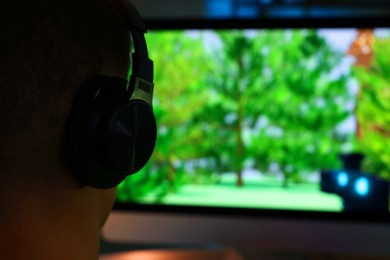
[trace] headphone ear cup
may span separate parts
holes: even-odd
[[[105,158],[108,158],[112,168],[117,172],[121,174],[130,175],[135,173],[145,166],[152,154],[155,146],[157,134],[156,120],[151,106],[139,98],[128,102],[117,111],[109,125],[107,138],[105,141],[106,146],[104,150],[106,153]]]
[[[155,117],[151,105],[141,99],[129,99],[126,94],[127,81],[121,78],[105,76],[98,76],[86,82],[76,98],[69,119],[66,141],[66,157],[73,171],[80,180],[87,185],[97,188],[111,188],[117,185],[129,175],[136,173],[145,165],[152,155],[155,146],[157,134]]]
[[[83,131],[85,127],[88,116],[87,114],[92,106],[93,100],[96,95],[101,87],[100,79],[94,78],[85,82],[78,92],[74,101],[73,100],[72,108],[70,114],[68,118],[67,127],[65,137],[65,155],[68,165],[72,170],[74,172],[79,172],[83,168],[82,163],[82,146],[81,148]]]
[[[104,160],[101,153],[103,129],[104,129],[105,118],[109,118],[109,114],[113,107],[122,99],[126,92],[127,81],[121,78],[105,76],[97,76],[87,81],[83,86],[77,96],[70,114],[66,136],[65,155],[71,169],[80,180],[87,185],[98,188],[107,188],[114,187],[127,176],[119,175],[104,164]]]

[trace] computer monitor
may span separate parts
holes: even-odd
[[[147,37],[150,55],[155,64],[155,91],[154,108],[158,125],[158,140],[153,156],[145,168],[120,184],[114,209],[103,230],[103,237],[106,241],[168,245],[218,245],[267,249],[378,254],[390,254],[390,230],[388,182],[390,174],[390,19],[297,19],[293,20],[276,20],[150,21]],[[378,200],[382,202],[380,207],[365,207]],[[344,159],[361,158],[354,165]]]

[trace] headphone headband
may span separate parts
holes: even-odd
[[[129,0],[111,0],[111,1],[127,26],[132,29],[135,28],[140,31],[144,33],[148,32],[141,16],[138,11],[134,6]]]
[[[153,84],[153,62],[148,58],[148,54],[146,42],[144,35],[147,31],[145,24],[143,21],[141,16],[137,10],[131,2],[127,0],[111,0],[115,8],[121,17],[124,23],[129,29],[132,39],[134,47],[134,52],[132,56],[132,74],[135,78],[139,77],[144,80]]]

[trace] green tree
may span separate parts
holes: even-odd
[[[335,74],[335,68],[340,64],[343,54],[332,49],[326,41],[315,30],[300,30],[287,32],[283,34],[275,33],[272,47],[264,58],[264,62],[268,67],[261,77],[272,77],[272,84],[267,84],[267,93],[260,97],[262,104],[261,123],[258,127],[252,144],[252,148],[258,156],[257,160],[264,167],[276,164],[283,178],[283,186],[287,186],[290,180],[300,181],[303,174],[325,168],[339,167],[337,156],[342,150],[344,144],[349,142],[349,134],[338,131],[338,126],[352,114],[352,109],[348,104],[354,99],[348,88],[349,75]]]
[[[204,147],[204,152],[208,155],[211,168],[220,173],[229,171],[237,173],[237,186],[243,186],[243,181],[242,174],[248,155],[246,149],[245,136],[245,132],[248,128],[249,118],[256,110],[254,93],[262,88],[257,88],[259,79],[258,75],[262,66],[262,53],[257,50],[261,43],[265,43],[265,39],[257,38],[248,31],[236,30],[238,31],[218,31],[211,35],[205,35],[205,37],[213,38],[217,46],[209,50],[210,60],[212,61],[211,68],[206,75],[206,83],[209,87],[209,102],[198,111],[198,120],[203,126],[203,132],[209,137],[207,142]],[[205,38],[205,40],[212,41],[209,39]]]
[[[362,136],[358,141],[359,148],[365,155],[364,166],[364,170],[390,180],[390,101],[390,37],[385,38],[378,38],[374,41],[373,50],[374,54],[372,63],[369,68],[364,68],[358,67],[354,68],[354,74],[357,79],[361,87],[358,99],[356,114],[362,131]]]
[[[343,54],[331,49],[324,39],[313,30],[285,31],[274,30],[255,33],[251,31],[221,32],[217,33],[221,48],[213,51],[214,66],[206,78],[211,87],[210,91],[211,101],[201,111],[201,117],[208,126],[208,134],[217,133],[209,148],[209,154],[216,150],[214,157],[222,169],[229,169],[237,173],[237,186],[243,185],[242,172],[248,163],[254,162],[256,168],[262,171],[268,171],[271,165],[278,165],[285,187],[290,179],[299,180],[302,173],[338,165],[337,154],[342,143],[346,141],[346,136],[337,130],[337,126],[353,113],[347,104],[353,98],[347,89],[348,75],[334,75],[334,68],[340,64]]]

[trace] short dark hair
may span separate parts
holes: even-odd
[[[0,182],[19,182],[18,178],[26,182],[43,181],[54,164],[58,166],[61,154],[63,137],[72,102],[83,82],[91,76],[102,74],[116,74],[126,77],[129,70],[130,37],[127,29],[108,0],[8,0],[0,9],[0,38],[0,117],[2,126],[0,128]],[[14,175],[22,174],[21,179]],[[22,172],[28,172],[28,176]]]

